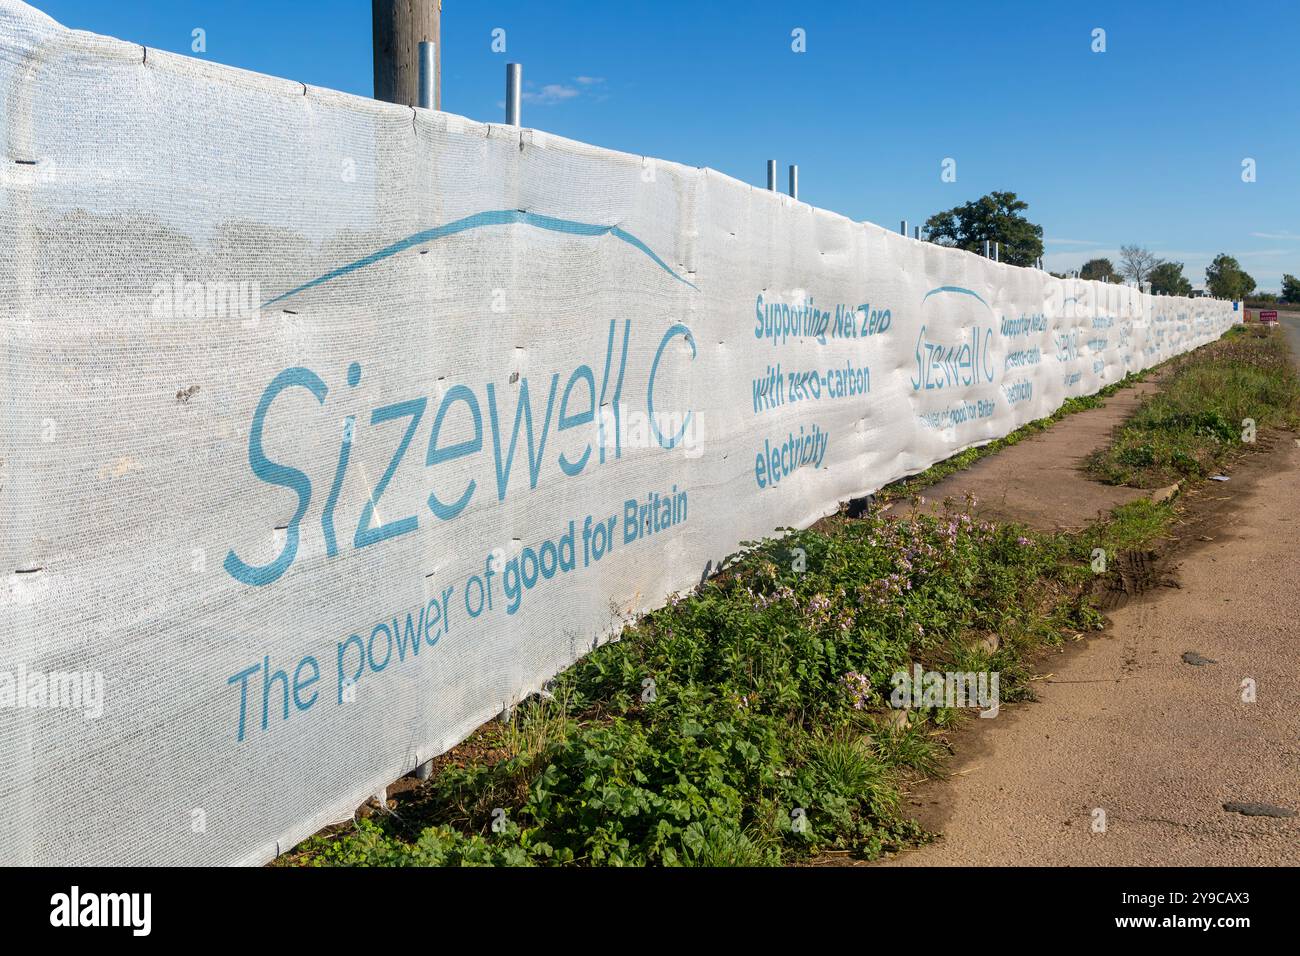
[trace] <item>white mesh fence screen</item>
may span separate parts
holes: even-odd
[[[1052,412],[1062,403],[1218,337],[1236,318],[1229,302],[1161,297],[1005,265],[852,221],[710,171],[620,154],[543,134],[372,102],[65,29],[17,0],[0,0],[3,187],[0,204],[0,730],[0,863],[257,863],[285,850],[529,693],[638,613],[693,585],[742,541],[813,522],[838,504]]]

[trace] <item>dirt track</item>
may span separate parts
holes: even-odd
[[[958,741],[958,755],[946,780],[920,787],[912,796],[911,811],[944,837],[932,845],[894,857],[883,865],[1247,865],[1300,863],[1300,817],[1247,816],[1223,809],[1226,802],[1260,803],[1300,812],[1300,592],[1293,573],[1300,562],[1300,459],[1295,436],[1285,435],[1230,469],[1227,483],[1208,483],[1183,500],[1187,519],[1173,533],[1184,540],[1171,576],[1177,587],[1160,587],[1111,613],[1111,628],[1042,662],[1038,703],[1004,708],[995,720],[978,720]],[[1074,521],[1046,520],[1051,500],[1070,502],[1092,494],[1081,475],[1061,472],[1059,450],[1072,445],[1083,455],[1093,434],[1071,443],[1071,428],[1082,414],[1054,426],[1055,443],[1022,442],[985,461],[998,472],[1033,475],[1050,466],[1053,477],[1018,507],[1020,520],[1057,526]],[[1000,517],[1016,517],[1018,492],[1009,502],[993,502]],[[942,494],[962,494],[963,477],[946,481]],[[1243,681],[1254,680],[1256,700],[1243,702]],[[1289,331],[1300,339],[1300,316]]]
[[[922,492],[925,510],[940,511],[947,497],[961,503],[969,493],[978,501],[974,512],[986,520],[1022,522],[1036,529],[1052,531],[1077,530],[1109,513],[1112,509],[1148,494],[1141,490],[1086,481],[1078,471],[1087,453],[1106,444],[1113,429],[1129,417],[1143,398],[1155,392],[1158,386],[1145,381],[1110,396],[1100,408],[1075,413],[1045,431],[979,461]],[[911,506],[901,503],[893,508],[897,513]]]

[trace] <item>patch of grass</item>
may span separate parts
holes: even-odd
[[[1148,488],[1211,475],[1248,434],[1246,420],[1253,420],[1256,432],[1273,425],[1295,426],[1300,405],[1300,383],[1280,331],[1259,335],[1235,330],[1224,338],[1175,360],[1162,390],[1144,401],[1132,417],[1117,431],[1111,444],[1090,456],[1085,467],[1092,476],[1106,483]]]
[[[1083,549],[1101,548],[1110,553],[1139,548],[1167,534],[1173,524],[1175,516],[1173,505],[1168,502],[1156,503],[1145,497],[1115,508],[1107,520],[1088,529],[1076,539]]]
[[[877,729],[872,738],[881,760],[891,767],[902,768],[912,771],[921,778],[938,776],[942,768],[942,761],[947,749],[937,741],[935,727],[951,726],[957,714],[956,710],[944,709],[933,714],[933,726],[924,721],[908,722],[905,726],[893,729],[882,727]]]

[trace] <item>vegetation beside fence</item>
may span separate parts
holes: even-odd
[[[779,864],[832,847],[871,856],[924,838],[900,813],[900,790],[910,779],[937,773],[944,751],[939,735],[958,715],[932,708],[899,722],[887,707],[891,674],[920,662],[926,670],[1000,671],[1003,702],[1027,697],[1025,650],[1100,623],[1082,599],[1066,543],[974,520],[965,510],[942,515],[893,519],[874,512],[758,544],[697,590],[626,628],[620,639],[591,653],[554,682],[549,697],[520,706],[509,724],[482,728],[474,747],[490,757],[460,766],[444,765],[415,798],[346,832],[310,841],[302,849],[313,862],[400,865],[571,862],[598,864]]]
[[[1092,476],[1104,482],[1146,488],[1210,476],[1231,453],[1266,428],[1276,426],[1295,427],[1300,399],[1300,387],[1289,351],[1279,330],[1248,330],[1237,326],[1220,340],[1171,361],[1160,391],[1145,400],[1119,431],[1111,445],[1092,455],[1086,465]]]
[[[489,724],[440,761],[432,779],[402,794],[393,808],[312,838],[278,862],[282,865],[780,865],[838,849],[870,858],[929,838],[901,810],[902,796],[916,781],[940,773],[947,751],[945,735],[966,712],[940,707],[890,708],[891,675],[918,664],[927,671],[999,672],[1002,703],[1031,699],[1032,654],[1103,625],[1090,600],[1092,550],[1136,548],[1165,533],[1174,518],[1173,505],[1142,499],[1077,534],[1044,534],[987,523],[951,503],[942,515],[888,516],[875,503],[859,518],[836,516],[811,529],[748,545],[712,579],[624,629],[619,639],[590,653],[502,723]],[[1222,450],[1240,442],[1239,419],[1252,416],[1260,426],[1294,423],[1297,385],[1280,339],[1237,334],[1176,361],[1165,390],[1150,400],[1095,461],[1138,470],[1106,474],[1146,482],[1156,466],[1178,468],[1173,452],[1187,454],[1203,474]],[[1153,465],[1127,465],[1129,448],[1153,447]],[[1047,426],[1049,420],[1002,440],[1005,446]],[[1079,398],[1051,419],[1098,402]],[[909,492],[935,476],[914,479]]]

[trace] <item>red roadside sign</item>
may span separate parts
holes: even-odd
[[[1275,310],[1270,310],[1268,311],[1262,311],[1259,313],[1261,323],[1274,323],[1278,322],[1278,312]]]

